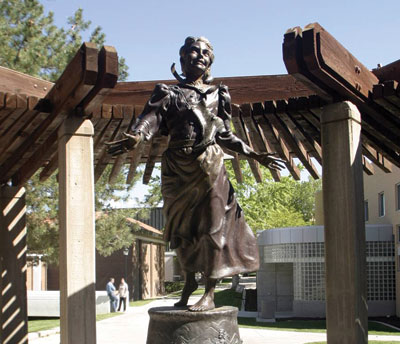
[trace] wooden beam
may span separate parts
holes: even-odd
[[[395,80],[400,83],[400,60],[396,61],[382,67],[377,68],[372,70],[372,72],[379,80],[379,82],[383,83],[383,82],[391,80]]]
[[[312,109],[313,105],[311,101],[310,102],[311,97],[300,97],[296,99],[295,105],[291,103],[291,99],[289,99],[289,108],[293,107],[295,111],[303,117],[303,120],[299,119],[302,124],[307,130],[314,139],[319,143],[321,142],[320,125],[320,117],[313,112]],[[321,111],[321,108],[318,108],[318,111]]]
[[[162,148],[166,146],[168,139],[168,137],[164,136],[154,136],[151,143],[151,147],[143,176],[143,184],[147,185],[149,182],[151,178],[152,172],[154,168],[156,160],[159,155]]]
[[[284,41],[282,46],[283,58],[288,73],[303,83],[316,94],[323,98],[329,102],[331,101],[333,97],[331,91],[308,71],[303,56],[302,28],[298,27],[293,27],[295,28],[288,29],[284,36]],[[293,95],[288,98],[300,97],[298,95]]]
[[[246,131],[248,140],[257,152],[262,152],[273,153],[271,148],[267,141],[263,140],[263,138],[256,124],[253,120],[252,115],[253,107],[249,104],[243,104],[241,107],[241,112],[244,123],[247,129]],[[281,176],[279,170],[270,169],[272,176],[275,181],[281,181]]]
[[[96,111],[101,105],[104,98],[115,85],[118,77],[118,58],[116,50],[112,47],[104,46],[100,51],[98,58],[98,75],[95,86],[77,107],[78,116],[91,117],[94,112],[101,114],[101,111]],[[56,153],[56,145],[50,154],[51,156],[51,161],[45,166],[40,175],[40,180],[43,181],[47,179],[58,167],[58,157]],[[105,125],[104,121],[98,118],[97,122],[101,122]],[[99,133],[98,131],[96,136],[98,137]],[[100,134],[102,128],[97,128],[100,129]]]
[[[111,105],[103,104],[100,111],[101,115],[101,119],[97,119],[97,124],[95,128],[94,145],[94,157],[96,161],[96,154],[100,149],[105,140],[101,140],[106,130],[112,119],[113,108]]]
[[[392,164],[386,159],[382,153],[378,151],[368,143],[364,142],[362,146],[363,151],[363,155],[365,156],[381,169],[386,173],[391,173],[392,171]]]
[[[249,145],[251,144],[248,140],[243,123],[240,117],[240,108],[236,106],[232,106],[232,122],[235,129],[235,133],[238,137],[252,148],[254,148]],[[254,176],[257,182],[260,183],[262,182],[262,174],[258,162],[252,159],[248,158],[246,158],[248,162]]]
[[[393,104],[400,108],[400,87],[397,81],[392,80],[390,81],[386,81],[383,83],[384,87],[383,94],[384,98]]]
[[[347,88],[355,94],[368,99],[368,92],[372,89],[373,85],[378,83],[378,78],[371,72],[347,50],[331,35],[321,26],[317,22],[306,26],[302,33],[303,49],[303,56],[308,70],[324,84],[342,94],[342,88]],[[324,75],[330,75],[329,81],[320,77]]]
[[[239,104],[259,102],[269,99],[287,99],[290,97],[307,96],[315,93],[309,89],[303,83],[292,76],[288,75],[265,75],[263,76],[255,76],[233,77],[215,78],[213,84],[217,85],[221,83],[228,86],[231,97],[234,104]],[[125,104],[144,105],[150,97],[153,90],[157,83],[164,83],[168,85],[177,84],[177,80],[156,80],[154,81],[119,82],[103,102],[107,104]]]
[[[318,172],[311,160],[311,158],[308,154],[302,143],[295,137],[290,128],[288,128],[281,118],[283,112],[278,112],[276,103],[272,101],[267,101],[269,102],[265,102],[265,114],[266,120],[270,122],[277,128],[287,144],[311,175],[314,179],[318,179],[320,177]]]
[[[142,142],[133,150],[129,153],[129,156],[131,161],[130,165],[126,182],[127,184],[131,184],[135,175],[138,166],[141,160],[143,154],[145,150],[146,144]]]
[[[40,98],[44,98],[48,93],[54,84],[51,82],[44,80],[16,71],[0,66],[0,91],[5,93],[22,94],[26,95]]]
[[[54,154],[53,158],[49,161],[47,165],[45,165],[41,171],[39,176],[39,180],[42,182],[47,180],[58,168],[58,154]]]
[[[95,86],[78,107],[82,109],[85,117],[92,117],[95,110],[100,108],[105,98],[116,85],[118,78],[118,57],[117,52],[114,47],[108,46],[103,46],[99,53],[98,62],[99,75]],[[94,113],[99,113],[100,111]]]
[[[25,117],[29,117],[28,99],[26,95],[12,95],[6,94],[6,102],[5,107],[9,109],[10,111],[6,117],[1,121],[0,126],[0,155],[4,150],[4,149],[14,136],[20,126],[20,123],[23,122]]]
[[[391,147],[386,146],[384,142],[381,141],[367,131],[366,130],[362,130],[362,138],[364,142],[369,144],[374,147],[377,151],[380,151],[385,158],[396,166],[400,168],[400,156],[397,152],[397,151],[392,150]]]
[[[11,94],[7,93],[1,95],[2,97],[2,104],[0,116],[0,134],[2,134],[5,130],[7,126],[7,122],[9,117],[16,109],[16,100],[17,98],[15,94]]]
[[[279,132],[273,124],[267,121],[264,116],[264,107],[262,107],[262,111],[254,111],[253,113],[254,117],[261,129],[266,138],[271,145],[273,150],[278,153],[281,158],[285,160],[285,164],[291,174],[295,180],[300,180],[301,176],[300,171],[297,166],[294,162],[292,157],[286,144],[282,139]]]
[[[322,152],[320,144],[321,140],[320,133],[306,118],[309,112],[302,110],[298,110],[299,106],[296,101],[294,102],[289,99],[289,101],[286,105],[286,117],[284,114],[283,119],[296,135],[316,160],[322,165]],[[305,116],[302,114],[305,113]]]
[[[98,52],[94,43],[84,43],[75,56],[66,68],[56,84],[45,97],[53,104],[53,111],[35,130],[28,139],[25,139],[22,144],[18,147],[8,151],[3,155],[5,160],[1,160],[0,171],[0,182],[6,182],[13,175],[13,183],[20,183],[29,174],[37,170],[40,165],[37,160],[31,162],[37,166],[29,165],[24,170],[20,170],[20,166],[25,163],[24,156],[28,151],[32,151],[35,147],[39,148],[58,127],[72,110],[78,105],[94,86],[97,78],[97,60]],[[48,157],[42,157],[41,160],[45,159]]]
[[[119,135],[122,139],[122,134],[128,131],[132,122],[135,120],[134,108],[133,106],[121,105],[123,115],[123,119],[119,128]],[[114,183],[118,175],[126,160],[128,154],[126,153],[120,155],[116,158],[111,171],[109,178],[109,183],[112,184]]]
[[[296,139],[304,148],[308,155],[312,155],[321,165],[322,161],[322,155],[321,148],[317,142],[308,135],[296,121],[292,117],[289,111],[287,101],[281,100],[276,102],[276,113],[279,113],[279,117],[285,124],[292,134]]]
[[[368,100],[368,94],[372,91],[373,85],[378,83],[377,77],[364,66],[349,52],[316,22],[307,26],[302,32],[302,56],[307,70],[311,75],[318,80],[318,85],[323,84],[328,89],[330,93],[336,95],[336,99],[347,99],[357,105],[363,115],[362,122],[364,129],[370,132],[377,140],[385,142],[385,145],[395,151],[400,150],[400,125],[399,118],[394,117],[388,112],[382,112],[382,109],[376,109]]]
[[[116,137],[119,131],[119,127],[121,123],[122,119],[122,113],[120,114],[117,108],[113,108],[113,117],[110,121],[106,128],[105,127],[104,133],[100,138],[97,145],[94,155],[96,163],[94,172],[95,178],[95,183],[97,182],[106,168],[109,161],[111,159],[107,152],[107,148],[106,147],[105,142],[113,141]]]
[[[238,153],[234,152],[230,152],[231,155],[232,153],[233,159],[230,160],[234,171],[235,177],[238,183],[241,184],[243,183],[243,176],[240,164],[239,156]]]
[[[392,103],[388,98],[384,96],[384,84],[378,84],[373,86],[372,99],[373,101],[381,106],[393,115],[397,117],[400,113],[400,109],[397,105]],[[395,98],[393,96],[393,99],[399,99],[400,101],[400,98]]]
[[[368,175],[373,175],[375,173],[374,166],[374,165],[369,162],[365,156],[362,157],[363,171]]]

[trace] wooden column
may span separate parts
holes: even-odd
[[[26,212],[25,197],[25,188],[4,186],[0,188],[0,299],[0,343],[7,344],[19,343],[17,344],[28,343],[27,310],[26,269],[26,229],[25,216]]]
[[[59,131],[59,145],[58,149],[59,163],[59,188],[60,256],[60,288],[61,344],[73,343],[96,344],[95,259],[94,197],[93,146],[93,138],[94,130],[91,122],[77,117],[66,118]]]
[[[360,122],[360,114],[356,106],[349,102],[343,102],[325,106],[321,119],[323,159],[323,193],[325,237],[327,337],[329,344],[356,344],[367,343],[368,330],[367,325],[365,229],[363,206],[363,172],[361,155]]]

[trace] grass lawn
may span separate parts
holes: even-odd
[[[173,298],[180,297],[182,293],[182,290],[180,290],[171,293],[167,295],[167,298]],[[204,293],[205,289],[203,288],[198,288],[197,290],[192,293],[192,295],[202,295]]]
[[[36,332],[44,330],[48,330],[60,326],[60,319],[58,318],[31,318],[29,319],[28,320],[28,332]]]
[[[230,289],[224,289],[222,290],[216,290],[214,299],[216,307],[225,306],[231,306],[236,307],[240,309],[242,300],[241,301],[242,295],[242,294]]]
[[[40,331],[49,330],[60,326],[60,319],[58,318],[31,318],[29,319],[28,320],[28,332],[36,332]],[[116,312],[115,313],[111,313],[96,315],[96,321],[99,321],[123,314],[124,313],[120,313]]]
[[[278,321],[274,323],[262,322],[258,322],[253,318],[238,318],[239,327],[255,328],[260,329],[283,330],[287,331],[310,332],[326,332],[326,324],[325,320],[284,320]],[[368,324],[369,331],[367,332],[372,335],[400,335],[400,332],[390,327],[388,327],[382,324],[371,321],[369,321]]]
[[[145,305],[155,300],[153,299],[145,299],[147,300],[142,300],[130,301],[129,304],[130,307],[136,307]]]

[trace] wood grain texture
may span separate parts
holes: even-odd
[[[257,102],[272,99],[286,99],[297,96],[307,96],[315,93],[291,75],[266,75],[264,76],[230,77],[220,78],[215,78],[213,84],[217,85],[221,83],[228,86],[231,97],[234,104],[240,104]],[[103,103],[110,104],[144,105],[149,98],[156,84],[160,83],[164,83],[168,85],[177,84],[177,80],[159,80],[155,81],[125,82],[119,82],[105,99]]]

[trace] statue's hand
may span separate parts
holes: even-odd
[[[108,147],[107,152],[113,156],[119,155],[127,152],[137,147],[140,142],[142,141],[142,136],[139,134],[133,135],[126,133],[122,134],[126,137],[122,139],[110,142],[105,142]]]
[[[270,169],[279,170],[281,170],[285,168],[285,160],[276,157],[274,156],[278,153],[257,153],[254,157],[254,159],[264,166]]]

